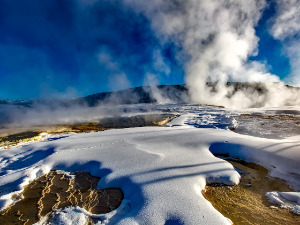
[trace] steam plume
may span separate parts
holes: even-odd
[[[221,105],[232,107],[279,106],[290,104],[299,104],[295,94],[283,85],[278,77],[272,74],[268,73],[264,65],[258,62],[248,60],[249,56],[257,54],[258,37],[255,34],[255,27],[259,20],[263,11],[266,6],[266,0],[247,1],[245,0],[188,0],[184,1],[178,0],[171,0],[163,1],[157,0],[144,2],[132,0],[125,0],[125,3],[139,13],[144,13],[151,22],[152,28],[161,41],[162,45],[170,40],[183,50],[177,53],[180,61],[180,56],[188,56],[189,60],[185,65],[186,77],[186,83],[189,89],[190,95],[193,102]],[[256,92],[239,91],[233,92],[232,88],[225,85],[227,81],[260,82],[265,82],[267,92],[265,97]],[[213,90],[205,84],[217,82]],[[283,91],[287,94],[280,95]]]

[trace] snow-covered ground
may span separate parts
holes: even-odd
[[[280,192],[274,191],[272,192],[268,192],[266,193],[266,197],[268,197],[269,201],[280,206],[282,208],[286,208],[291,209],[292,212],[297,215],[300,215],[300,192]]]
[[[60,221],[65,223],[79,221],[84,222],[89,217],[93,217],[103,224],[228,224],[232,222],[216,211],[201,193],[207,183],[219,183],[234,185],[239,183],[240,176],[230,163],[214,156],[213,154],[225,154],[262,165],[271,171],[270,175],[285,179],[295,191],[300,191],[300,136],[296,124],[291,136],[279,139],[270,139],[259,137],[235,133],[229,129],[236,129],[239,125],[237,119],[240,114],[276,112],[287,110],[297,116],[300,114],[299,108],[293,107],[282,109],[253,109],[245,111],[237,111],[207,106],[185,105],[134,105],[121,108],[126,115],[155,112],[164,113],[172,113],[181,115],[164,127],[145,127],[109,130],[95,133],[75,134],[50,139],[46,141],[34,143],[18,148],[0,151],[0,209],[6,208],[16,200],[16,194],[21,193],[24,186],[34,179],[47,173],[53,169],[68,171],[88,171],[94,176],[102,177],[98,184],[98,188],[120,187],[124,193],[124,201],[118,209],[105,215],[93,215],[78,207],[58,210],[53,213],[52,221],[56,223]]]

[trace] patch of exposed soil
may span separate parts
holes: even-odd
[[[0,147],[9,146],[7,145],[15,146],[21,142],[27,142],[35,140],[38,140],[41,133],[40,131],[25,131],[27,132],[23,132],[9,135],[1,137],[0,138]]]
[[[16,199],[21,198],[15,204],[4,210],[0,211],[0,224],[32,224],[38,222],[43,217],[48,215],[56,209],[64,208],[70,206],[78,206],[85,209],[94,214],[100,214],[107,213],[117,208],[121,203],[123,199],[123,192],[119,189],[113,188],[101,190],[97,189],[97,184],[100,178],[91,176],[89,173],[83,172],[77,172],[72,176],[67,175],[67,174],[55,171],[50,171],[49,173],[33,181],[24,189],[23,196],[14,196]]]

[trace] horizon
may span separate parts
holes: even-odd
[[[86,95],[71,97],[63,97],[57,96],[53,98],[43,98],[23,99],[6,99],[0,98],[0,102],[1,100],[8,101],[22,101],[26,102],[35,101],[48,101],[57,100],[65,100],[78,99],[87,97],[99,94],[108,93],[115,93],[133,89],[149,87],[154,87],[173,86],[185,86],[186,88],[186,84],[182,83],[184,84],[160,84],[152,86],[150,85],[131,87],[128,88],[111,91],[106,91],[94,93]],[[228,81],[226,85],[227,85],[231,83],[252,84],[264,84],[266,83],[260,82],[237,82],[231,81],[233,82]],[[284,84],[285,86],[294,88],[299,89],[300,89],[300,87],[296,86],[293,86],[288,84]],[[217,82],[213,83],[206,82],[208,83],[205,84],[217,84]]]
[[[299,4],[291,2],[287,3],[281,0],[261,0],[256,3],[240,2],[233,0],[228,4],[222,1],[213,2],[172,1],[140,4],[132,0],[100,1],[95,0],[83,1],[47,1],[42,4],[35,0],[26,3],[20,0],[6,1],[0,0],[2,7],[0,13],[4,19],[0,21],[1,30],[0,43],[0,99],[23,100],[62,98],[75,98],[105,92],[109,92],[150,85],[178,85],[187,84],[189,89],[199,95],[196,89],[206,82],[242,82],[275,82],[280,81],[295,87],[300,86],[299,67],[297,62],[300,57],[299,45],[300,29],[298,25],[300,17],[294,9],[300,8]],[[199,15],[199,10],[206,16],[206,20]],[[294,15],[286,16],[289,12]],[[227,13],[233,17],[228,18]],[[192,19],[189,15],[196,16]]]

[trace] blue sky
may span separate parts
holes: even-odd
[[[137,13],[133,8],[127,7],[120,1],[101,1],[89,0],[88,4],[81,0],[42,0],[0,0],[0,99],[24,99],[83,96],[95,93],[144,85],[149,74],[154,74],[158,83],[163,84],[184,84],[185,69],[190,56],[184,54],[180,46],[172,37],[163,41],[151,25],[151,21],[145,13]],[[258,47],[258,55],[250,57],[249,60],[262,61],[266,66],[268,71],[279,76],[282,80],[291,73],[290,59],[283,52],[283,41],[274,38],[268,30],[272,19],[276,13],[275,3],[265,7],[261,19],[255,27],[256,34],[260,39]]]
[[[267,65],[270,72],[277,75],[283,79],[291,73],[290,68],[289,59],[284,53],[283,48],[281,41],[275,39],[268,31],[270,23],[272,18],[276,12],[275,7],[276,5],[274,1],[271,1],[267,7],[265,8],[258,24],[255,28],[256,34],[259,38],[258,55],[254,57],[250,57],[251,60],[257,60],[262,62],[266,62]]]

